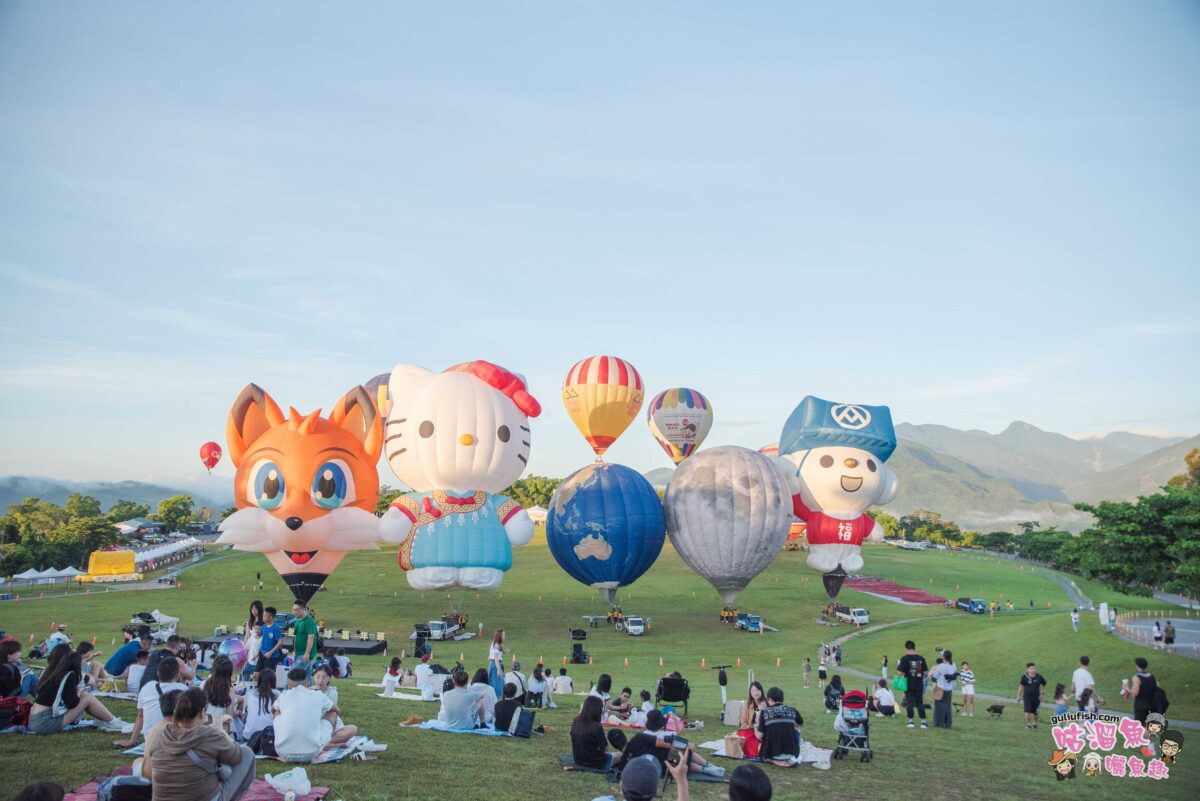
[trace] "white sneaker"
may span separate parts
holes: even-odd
[[[915,728],[915,723],[911,720],[909,720],[907,724],[907,728]]]
[[[98,721],[97,726],[100,731],[111,732],[125,734],[130,734],[133,730],[133,724],[125,722],[119,718],[115,718],[110,721]]]
[[[368,739],[366,742],[359,745],[359,750],[369,752],[379,752],[386,751],[388,747],[387,744],[379,744],[372,740]]]
[[[920,725],[920,728],[923,729],[927,729],[928,727],[926,723],[924,722],[923,721]]]

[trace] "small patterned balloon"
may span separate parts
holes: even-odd
[[[248,657],[248,651],[243,641],[240,638],[232,637],[222,642],[218,649],[218,654],[228,657],[233,665],[235,674],[240,672],[246,664]]]

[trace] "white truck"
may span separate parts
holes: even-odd
[[[863,608],[851,608],[842,606],[837,608],[836,613],[836,617],[841,621],[858,626],[866,625],[869,621],[869,613]]]
[[[625,629],[627,634],[633,636],[640,636],[644,634],[646,629],[646,623],[643,618],[635,616],[625,618],[624,623]]]

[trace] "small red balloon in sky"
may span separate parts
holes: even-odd
[[[211,441],[204,444],[200,449],[200,459],[209,472],[217,465],[222,456],[222,448],[215,442]]]

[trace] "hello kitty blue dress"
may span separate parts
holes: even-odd
[[[413,521],[412,529],[400,546],[398,562],[405,571],[429,567],[486,568],[506,571],[512,566],[512,548],[504,524],[523,508],[514,499],[481,491],[460,493],[442,490],[434,490],[429,492],[405,494],[391,504]]]

